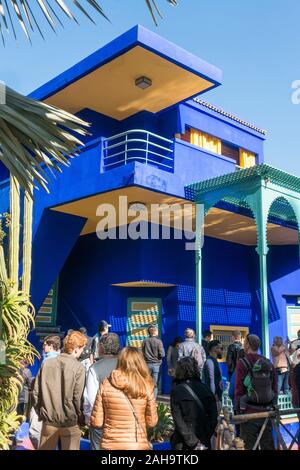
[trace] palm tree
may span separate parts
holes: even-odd
[[[87,133],[88,124],[77,117],[52,106],[26,98],[0,83],[0,160],[10,171],[10,213],[3,214],[0,220],[0,450],[9,448],[11,441],[10,437],[19,424],[19,418],[16,413],[19,391],[22,386],[22,378],[20,371],[24,360],[32,364],[37,353],[26,337],[34,324],[34,309],[29,298],[31,269],[32,230],[33,199],[34,187],[40,186],[47,191],[47,174],[45,170],[60,171],[63,165],[68,165],[70,156],[75,156],[82,144],[80,137]],[[62,11],[68,18],[78,21],[63,0],[22,0],[0,0],[0,34],[5,45],[4,30],[11,30],[16,39],[16,24],[20,24],[29,40],[31,31],[37,30],[43,36],[37,13],[38,8],[54,31],[55,20],[62,24],[58,11]],[[161,15],[155,0],[145,0],[147,6],[155,23],[157,16]],[[98,1],[94,0],[85,0],[92,10],[107,18]],[[93,21],[92,17],[82,5],[82,0],[72,0],[73,6]],[[22,254],[22,278],[19,280],[21,252]],[[165,0],[172,5],[176,5],[178,0]],[[24,204],[23,216],[21,220],[21,203],[22,199]],[[23,246],[21,251],[20,246],[21,231],[23,236]]]
[[[0,228],[0,356],[5,349],[5,359],[0,357],[0,450],[10,448],[10,435],[19,425],[16,409],[19,391],[23,380],[20,372],[24,359],[31,365],[37,353],[27,339],[29,332],[34,325],[34,309],[30,301],[31,258],[32,242],[33,192],[34,187],[39,185],[47,191],[46,169],[53,171],[61,171],[63,165],[68,165],[70,157],[76,155],[81,144],[80,137],[86,134],[88,124],[75,116],[49,105],[29,99],[8,88],[3,95],[5,104],[0,105],[0,159],[10,171],[10,213],[3,216]],[[22,255],[22,279],[19,279],[21,253]],[[23,217],[20,210],[22,199],[24,204]],[[21,250],[19,238],[23,238],[23,245]]]
[[[59,11],[66,17],[79,23],[72,11],[66,4],[64,0],[36,0],[35,4],[30,0],[20,0],[18,5],[17,0],[0,0],[0,33],[2,38],[3,44],[5,43],[4,32],[4,28],[8,31],[11,29],[15,38],[17,37],[16,30],[16,23],[19,23],[25,34],[30,40],[30,33],[36,28],[41,36],[44,37],[42,30],[37,17],[39,11],[41,15],[45,17],[50,27],[55,30],[56,21],[63,25],[62,21],[59,16]],[[106,19],[108,19],[103,9],[97,0],[86,0],[86,3],[89,5],[91,12],[89,13],[87,8],[82,6],[81,0],[72,0],[74,9],[78,10],[93,22],[92,12],[96,12]],[[155,24],[157,24],[157,16],[162,16],[157,4],[157,0],[144,0],[149,10]],[[177,0],[165,0],[173,6],[177,5]]]

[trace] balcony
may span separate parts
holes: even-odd
[[[152,165],[162,170],[170,172],[174,172],[174,141],[148,131],[140,129],[133,129],[110,137],[103,140],[103,167],[104,171],[110,170],[133,161],[137,161],[148,165]]]

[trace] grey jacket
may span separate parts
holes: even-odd
[[[198,361],[199,368],[202,369],[206,360],[206,354],[204,349],[203,346],[198,343],[192,338],[186,338],[184,342],[179,345],[178,356],[179,354],[179,359],[183,357],[188,357],[194,355],[195,358],[198,358],[197,363]],[[193,350],[197,350],[197,354],[193,354]]]
[[[104,356],[101,358],[89,368],[87,376],[86,384],[84,392],[84,414],[88,420],[90,418],[96,398],[99,387],[105,378],[109,377],[111,373],[117,366],[118,358],[111,356]]]
[[[40,369],[36,378],[33,393],[33,404],[40,420],[49,425],[56,427],[70,427],[78,424],[82,415],[82,400],[85,382],[85,368],[75,357],[69,354],[63,353],[55,358],[47,360]]]

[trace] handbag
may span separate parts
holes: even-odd
[[[136,442],[138,441],[137,434],[137,428],[138,428],[143,432],[141,433],[145,436],[149,446],[150,451],[151,450],[153,449],[153,445],[152,444],[148,439],[147,433],[145,432],[138,419],[136,411],[131,401],[127,395],[123,392],[122,392],[128,403],[131,409],[133,415],[135,419],[136,427]]]

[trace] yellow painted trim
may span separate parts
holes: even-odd
[[[95,233],[97,225],[100,219],[96,215],[96,209],[100,204],[109,203],[113,205],[116,209],[116,214],[117,218],[116,225],[119,226],[119,196],[127,196],[129,204],[135,201],[142,201],[149,209],[151,204],[183,204],[187,202],[184,198],[176,198],[170,195],[136,187],[128,187],[96,195],[52,208],[52,210],[60,212],[67,213],[86,218],[87,221],[81,233],[83,235]],[[248,246],[255,246],[257,243],[257,232],[254,220],[252,218],[213,207],[208,213],[205,219],[205,234],[210,237],[228,241]],[[268,241],[270,245],[298,245],[298,234],[297,230],[273,224],[268,224]],[[195,205],[189,215],[195,221]],[[170,225],[175,226],[175,216],[172,216]],[[160,223],[164,222],[160,219]]]
[[[122,120],[140,111],[146,110],[155,113],[192,96],[200,93],[211,87],[213,83],[195,74],[140,46],[137,46],[107,63],[48,98],[46,102],[59,107],[74,114],[84,108],[88,108],[118,120]],[[152,86],[144,90],[137,87],[134,80],[142,75],[152,79]]]
[[[249,334],[249,327],[234,326],[216,325],[210,325],[210,331],[212,331],[212,332],[221,330],[226,331],[232,331],[237,330],[242,332],[240,333],[246,333],[246,335]]]

